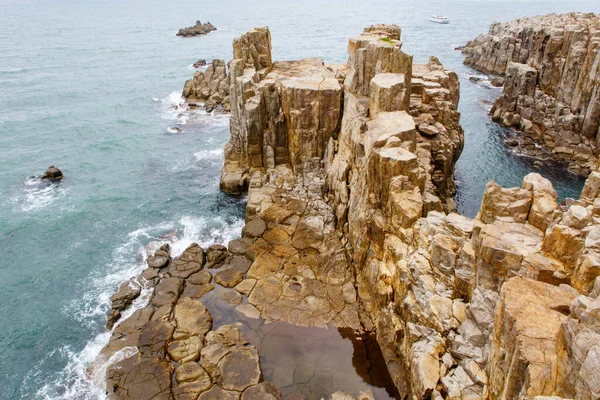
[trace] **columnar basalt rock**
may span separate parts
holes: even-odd
[[[492,24],[488,34],[482,34],[464,48],[463,53],[467,55],[464,63],[477,69],[491,74],[506,75],[503,94],[495,103],[491,111],[493,119],[523,132],[519,149],[532,155],[540,157],[550,157],[569,164],[570,171],[586,176],[599,167],[598,136],[600,132],[600,52],[600,17],[594,14],[570,13],[562,15],[553,14]]]
[[[271,384],[265,390],[257,350],[245,340],[238,328],[232,325],[213,326],[213,317],[204,304],[204,297],[216,287],[211,283],[213,275],[205,269],[208,258],[200,246],[193,244],[176,259],[170,260],[167,250],[164,246],[148,259],[148,268],[131,283],[125,283],[112,299],[112,312],[108,324],[109,330],[120,317],[112,314],[128,308],[136,297],[146,297],[146,303],[137,308],[130,317],[121,322],[113,329],[111,338],[89,370],[90,375],[106,382],[106,391],[109,399],[142,399],[253,398],[254,393],[268,390],[273,399],[282,399],[279,390]],[[222,270],[247,271],[252,261],[229,253],[225,250],[225,257],[221,260]],[[167,262],[159,261],[166,256]]]
[[[230,63],[231,101],[232,106],[231,125],[231,138],[225,150],[226,163],[221,178],[221,189],[231,193],[238,193],[246,189],[253,168],[271,168],[277,165],[288,164],[295,171],[301,169],[304,161],[314,157],[321,158],[330,137],[338,134],[341,115],[342,88],[336,76],[336,70],[327,67],[318,59],[273,63],[271,59],[270,33],[267,28],[257,28],[234,41],[234,60]]]
[[[197,104],[197,102],[204,102],[206,110],[210,112],[220,105],[221,105],[225,111],[230,111],[229,88],[229,79],[226,66],[224,60],[213,60],[211,64],[207,67],[205,71],[196,71],[192,79],[186,81],[184,87],[182,94],[189,104]]]
[[[463,135],[457,112],[459,79],[433,56],[427,64],[412,64],[412,58],[401,52],[399,27],[376,25],[350,41],[348,65],[329,66],[316,59],[272,63],[269,30],[261,27],[235,40],[230,72],[232,108],[230,141],[227,145],[221,188],[235,194],[247,189],[246,223],[241,238],[203,250],[195,244],[174,260],[165,247],[148,259],[148,268],[139,276],[140,290],[124,285],[113,299],[111,321],[117,325],[99,359],[109,360],[106,376],[110,398],[265,398],[279,398],[278,389],[263,381],[257,350],[231,325],[214,326],[219,316],[208,311],[207,298],[219,292],[240,318],[321,328],[329,326],[374,331],[389,374],[399,398],[473,399],[566,397],[594,400],[600,392],[599,308],[600,277],[600,172],[592,172],[578,201],[559,206],[553,185],[539,174],[526,175],[521,188],[504,188],[493,182],[487,184],[480,209],[474,220],[453,212],[454,164],[462,149]],[[127,305],[147,298],[148,303],[125,320],[116,322]],[[335,387],[330,399],[351,399]],[[368,392],[358,398],[371,398]]]

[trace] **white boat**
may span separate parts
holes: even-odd
[[[450,21],[449,21],[448,17],[445,16],[433,15],[432,16],[429,20],[431,22],[443,24],[449,24]]]

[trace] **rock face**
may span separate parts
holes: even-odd
[[[262,42],[262,70],[250,65],[232,87],[232,91],[251,94],[232,116],[230,141],[221,183],[224,190],[237,193],[248,188],[246,237],[233,247],[243,254],[258,254],[247,275],[266,297],[249,296],[263,318],[288,318],[291,322],[303,312],[306,299],[280,313],[260,304],[281,300],[280,281],[262,279],[277,270],[301,272],[306,279],[318,274],[303,267],[309,250],[329,255],[341,244],[347,257],[326,264],[354,272],[359,320],[364,329],[375,329],[387,366],[401,398],[504,398],[564,395],[593,398],[596,373],[591,384],[579,380],[580,392],[567,391],[569,368],[582,369],[582,356],[575,361],[572,339],[559,350],[563,325],[575,317],[568,312],[572,300],[580,293],[589,293],[599,273],[593,248],[594,207],[600,186],[597,172],[591,175],[580,201],[563,210],[558,205],[551,183],[536,173],[526,176],[522,188],[505,189],[492,182],[487,187],[478,216],[473,220],[452,213],[453,167],[462,147],[462,132],[458,120],[458,79],[432,56],[427,64],[413,64],[411,58],[400,50],[398,27],[376,25],[350,41],[348,64],[340,66],[325,66],[313,60],[272,64],[265,29],[252,34]],[[305,76],[310,83],[316,71],[324,86],[305,89],[310,103],[304,96],[286,97],[290,87]],[[322,101],[329,103],[329,127],[340,118],[322,153]],[[294,135],[308,142],[300,154],[293,146]],[[344,287],[350,277],[342,273],[339,278],[325,283]],[[312,136],[296,128],[295,121],[305,120]],[[586,373],[597,360],[587,360]],[[338,112],[338,91],[343,98]],[[279,247],[290,242],[293,249]],[[288,287],[306,290],[294,283]]]
[[[99,359],[109,360],[106,375],[108,398],[161,398],[222,399],[282,398],[277,388],[263,380],[258,349],[248,344],[234,324],[215,322],[224,317],[208,310],[212,289],[235,310],[236,318],[311,327],[334,327],[375,332],[384,363],[399,398],[426,399],[598,398],[600,391],[600,171],[590,174],[580,199],[559,207],[552,183],[538,174],[526,175],[521,188],[503,188],[492,181],[487,185],[479,212],[473,220],[453,212],[454,164],[462,148],[463,136],[458,114],[458,78],[433,56],[427,64],[413,64],[411,56],[402,52],[398,26],[376,25],[349,41],[349,59],[346,65],[326,65],[316,59],[273,63],[268,28],[258,28],[234,40],[234,60],[230,63],[231,135],[221,179],[221,188],[234,194],[247,190],[246,223],[241,238],[203,250],[195,244],[174,260],[164,248],[148,259],[148,267],[136,281],[141,285],[139,295],[131,285],[123,285],[113,299],[111,320],[116,326]],[[122,322],[116,314],[147,296],[148,303]],[[330,399],[353,399],[332,386]],[[282,349],[277,349],[280,357],[301,358]],[[359,399],[373,398],[371,393],[363,392]]]
[[[385,132],[388,125],[396,123],[390,112],[404,112],[406,121],[413,127],[397,126],[397,143],[412,141],[415,148],[406,150],[417,152],[414,141],[419,141],[423,156],[430,157],[429,161],[423,159],[429,177],[426,184],[431,194],[431,202],[437,194],[438,209],[446,207],[445,200],[456,192],[453,180],[454,164],[462,149],[463,133],[458,121],[458,80],[455,74],[444,69],[437,59],[432,58],[428,64],[412,66],[412,56],[402,53],[399,38],[400,28],[379,25],[369,28],[361,35],[349,41],[349,62],[344,65],[328,65],[317,59],[273,63],[271,57],[270,33],[268,28],[257,28],[234,41],[234,59],[230,64],[231,138],[225,149],[225,164],[221,178],[221,188],[230,193],[239,193],[246,190],[255,170],[270,169],[280,165],[288,165],[294,173],[299,173],[313,160],[332,156],[334,148],[343,141],[337,136],[350,133],[341,132],[344,127],[344,120],[372,108],[373,131]],[[413,122],[411,116],[421,116],[420,120]],[[354,106],[346,106],[346,100]]]
[[[201,35],[205,35],[213,31],[217,30],[217,28],[213,26],[210,22],[202,23],[197,19],[195,25],[185,28],[180,29],[176,35],[178,36],[189,37]]]
[[[520,150],[538,157],[546,157],[549,152],[556,160],[568,163],[571,171],[586,176],[599,167],[598,136],[600,132],[600,52],[600,16],[593,14],[570,13],[562,15],[553,14],[492,24],[488,34],[480,35],[462,50],[467,56],[464,63],[487,73],[506,76],[503,93],[495,103],[491,112],[493,119],[523,132],[520,144]]]
[[[206,110],[210,112],[220,106],[226,111],[230,111],[229,96],[229,79],[225,62],[222,60],[213,60],[206,69],[205,71],[196,71],[192,79],[186,81],[182,93],[186,100],[190,104],[196,104],[196,102],[204,102]]]

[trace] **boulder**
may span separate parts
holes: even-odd
[[[50,166],[42,176],[41,179],[44,180],[57,181],[62,180],[64,176],[61,170],[58,168],[54,166]]]

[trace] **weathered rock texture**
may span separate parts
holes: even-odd
[[[468,56],[464,63],[487,73],[506,75],[503,94],[495,103],[491,112],[493,119],[523,132],[520,150],[539,157],[550,157],[568,163],[571,171],[585,176],[599,167],[600,98],[600,16],[593,14],[570,13],[562,15],[553,14],[492,24],[488,34],[481,35],[467,45],[463,51]]]
[[[458,79],[432,56],[427,64],[413,64],[411,57],[401,51],[400,30],[395,26],[377,25],[349,41],[349,62],[344,65],[326,65],[315,59],[280,63],[271,61],[270,32],[260,27],[234,41],[234,61],[230,63],[231,131],[220,187],[233,193],[249,190],[243,237],[224,246],[213,245],[205,252],[193,245],[174,261],[165,247],[148,259],[148,269],[136,280],[153,290],[148,304],[114,327],[111,340],[100,356],[110,360],[106,376],[110,398],[148,398],[166,396],[189,398],[277,398],[278,390],[263,382],[257,353],[230,324],[213,328],[213,317],[202,302],[213,288],[211,270],[223,299],[245,318],[313,327],[335,326],[374,332],[399,399],[499,399],[556,397],[594,399],[600,392],[600,198],[600,172],[592,172],[578,201],[559,207],[552,183],[538,174],[526,175],[521,188],[503,188],[492,181],[487,185],[478,215],[472,219],[453,213],[453,168],[464,141],[458,113]],[[135,285],[123,285],[113,300],[110,322],[138,297]],[[331,386],[332,399],[351,399]],[[282,347],[280,357],[291,357]]]
[[[147,260],[148,268],[132,283],[124,283],[112,299],[113,309],[107,325],[110,329],[119,317],[114,314],[128,308],[141,291],[151,292],[145,305],[136,309],[130,317],[115,327],[109,342],[89,370],[91,375],[98,373],[96,365],[105,365],[106,388],[109,399],[192,399],[251,398],[267,390],[274,399],[282,399],[276,387],[264,387],[257,350],[245,340],[238,329],[231,325],[213,326],[213,318],[201,299],[215,287],[211,282],[213,277],[206,267],[224,266],[226,271],[246,272],[251,262],[244,258],[231,255],[221,246],[210,247],[206,253],[197,244],[193,244],[177,259],[170,259],[168,247],[163,247]]]
[[[202,23],[198,20],[195,25],[185,28],[180,29],[176,35],[179,36],[188,37],[201,35],[205,35],[213,31],[217,30],[217,28],[209,22]]]
[[[204,103],[205,109],[209,112],[220,106],[226,111],[230,111],[229,92],[229,79],[225,62],[222,60],[213,60],[211,64],[207,67],[205,71],[196,71],[192,79],[186,81],[182,93],[189,105],[197,105],[198,101]]]
[[[430,202],[440,209],[447,207],[445,200],[453,196],[455,189],[453,181],[454,164],[462,149],[463,133],[458,121],[459,115],[456,109],[459,97],[458,79],[454,73],[445,70],[436,58],[432,58],[428,64],[413,66],[412,57],[401,51],[399,27],[374,26],[349,42],[349,59],[347,64],[329,65],[317,59],[273,63],[271,59],[270,33],[267,28],[259,28],[244,35],[234,42],[234,60],[230,63],[231,137],[225,152],[225,165],[221,178],[221,188],[231,194],[245,191],[254,172],[287,164],[295,174],[300,174],[305,165],[332,155],[336,147],[344,143],[339,134],[350,135],[350,121],[344,127],[344,122],[365,113],[360,134],[368,128],[373,132],[368,135],[374,139],[391,129],[383,142],[365,145],[380,147],[390,138],[407,152],[417,153],[417,141],[423,157],[421,161]],[[414,121],[411,115],[420,117]]]

